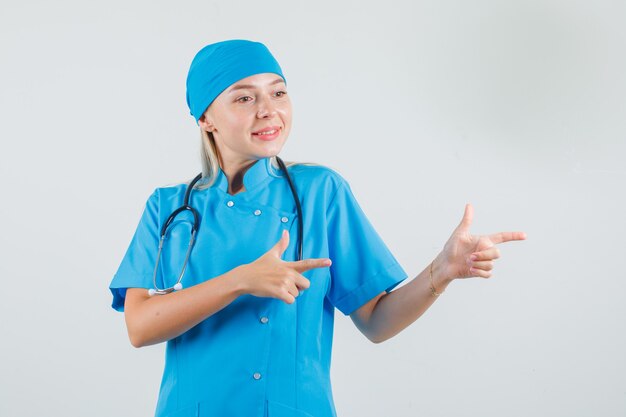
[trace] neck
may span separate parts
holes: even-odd
[[[249,168],[257,162],[257,160],[231,161],[225,161],[220,159],[221,168],[225,175],[228,181],[228,193],[232,195],[245,191],[243,180],[245,174]]]

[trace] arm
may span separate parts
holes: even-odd
[[[437,296],[433,295],[430,287],[429,266],[407,284],[389,293],[383,292],[358,309],[350,315],[357,328],[373,343],[380,343],[396,335],[415,321],[436,301]],[[441,275],[437,259],[433,265],[433,279],[437,292],[441,293],[451,281]]]
[[[159,296],[150,296],[145,288],[129,288],[126,293],[125,306],[125,318],[131,344],[137,348],[169,340],[180,335],[233,302],[239,295],[248,294],[260,297],[271,297],[280,299],[291,305],[299,294],[299,290],[309,288],[310,282],[301,274],[310,269],[330,266],[330,260],[326,258],[318,259],[309,259],[293,262],[282,261],[282,255],[289,244],[289,235],[285,230],[278,243],[254,262],[237,267],[224,274],[189,288]]]
[[[473,215],[473,207],[468,204],[465,209],[464,217],[432,264],[432,277],[435,290],[440,294],[454,279],[474,277],[490,278],[493,267],[493,261],[499,257],[499,251],[494,244],[517,240],[524,240],[527,236],[522,232],[505,232],[484,236],[470,235],[469,230]],[[379,343],[393,337],[420,317],[434,302],[438,297],[432,293],[429,266],[410,282],[388,294],[382,293],[352,313],[351,317],[357,327],[374,343]]]
[[[186,289],[161,296],[149,296],[147,290],[142,288],[131,288],[127,290],[124,308],[127,328],[131,344],[136,347],[140,347],[165,341],[178,336],[231,303],[239,296],[243,294],[243,290],[237,279],[237,268],[224,274],[195,286]]]

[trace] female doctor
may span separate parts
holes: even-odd
[[[435,259],[413,280],[392,292],[407,276],[359,207],[346,181],[336,172],[319,165],[285,164],[278,157],[291,129],[292,109],[285,78],[278,63],[262,43],[233,39],[209,45],[198,52],[191,65],[187,80],[187,103],[200,128],[203,148],[203,171],[198,183],[157,188],[148,200],[134,237],[110,286],[115,310],[124,311],[130,341],[135,348],[167,341],[165,366],[155,416],[336,417],[331,390],[330,371],[334,308],[351,317],[358,329],[371,341],[377,344],[395,336],[421,316],[454,279],[473,277],[489,278],[498,255],[497,243],[526,239],[521,231],[478,236],[470,234],[473,208],[467,204],[462,220]],[[169,216],[186,202],[176,217]]]

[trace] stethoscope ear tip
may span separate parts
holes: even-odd
[[[178,282],[180,283],[176,283],[173,288],[174,288],[174,290],[178,291],[182,289],[183,288],[182,283]]]
[[[154,289],[149,289],[148,292],[149,296],[154,296],[156,294],[156,290]]]

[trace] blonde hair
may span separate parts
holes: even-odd
[[[197,188],[202,189],[208,188],[212,186],[217,176],[219,169],[218,151],[212,134],[200,128],[201,142],[201,154],[202,176],[202,184],[196,186]]]
[[[217,178],[220,167],[218,156],[218,150],[212,133],[200,128],[201,144],[201,152],[202,180],[193,188],[204,189],[211,187]],[[297,165],[304,165],[317,166],[318,164],[307,162],[302,162],[284,161],[286,167]],[[275,170],[280,168],[275,156],[273,156],[270,161]]]

